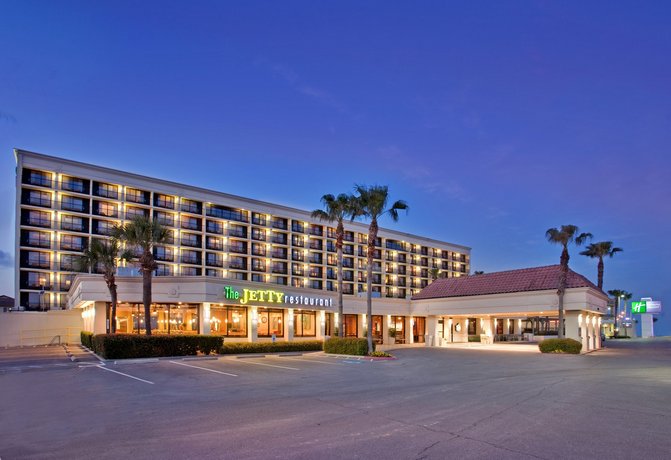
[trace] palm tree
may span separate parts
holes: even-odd
[[[88,271],[89,269],[93,271],[97,268],[101,269],[106,284],[110,292],[111,304],[111,319],[110,324],[107,328],[107,332],[116,333],[116,327],[117,289],[115,278],[118,260],[127,260],[129,256],[126,252],[120,253],[119,239],[113,238],[108,240],[96,239],[92,239],[88,247],[79,258],[79,264],[82,269]]]
[[[129,248],[137,250],[139,252],[133,252],[133,258],[136,258],[143,278],[143,299],[146,335],[151,335],[151,313],[150,309],[152,301],[152,276],[153,272],[157,267],[153,254],[153,245],[165,243],[170,232],[156,220],[148,217],[139,216],[134,218],[128,223],[119,227],[116,232],[116,237],[125,242]]]
[[[325,209],[318,209],[313,211],[311,215],[313,218],[328,222],[336,222],[337,275],[338,307],[338,332],[340,337],[344,337],[343,322],[343,288],[342,269],[343,261],[344,219],[351,218],[354,211],[353,203],[354,199],[352,195],[340,194],[336,197],[331,194],[325,194],[321,199]]]
[[[394,222],[398,221],[400,210],[408,210],[409,208],[406,202],[400,200],[396,201],[388,208],[389,195],[387,186],[373,186],[355,185],[355,191],[357,194],[355,202],[355,207],[352,218],[360,216],[370,219],[367,244],[367,324],[370,326],[367,328],[368,352],[373,352],[372,327],[372,276],[373,260],[375,252],[375,244],[379,228],[378,225],[378,219],[385,215],[389,215]]]
[[[620,299],[624,300],[626,306],[626,301],[632,298],[632,293],[624,290],[614,289],[616,290],[609,290],[607,293],[615,298],[614,307],[614,312],[613,316],[614,320],[614,329],[617,329],[617,323],[619,304]],[[614,330],[614,335],[617,332]]]
[[[439,268],[431,268],[429,271],[432,281],[433,281],[437,280],[440,277],[442,277],[442,274]]]
[[[609,241],[604,241],[602,242],[592,243],[588,245],[586,250],[580,252],[580,254],[591,258],[598,258],[598,285],[599,289],[603,289],[603,284],[604,264],[603,260],[605,256],[612,258],[617,252],[621,252],[624,250],[617,247],[613,247],[613,242]]]
[[[578,227],[574,225],[562,225],[559,229],[555,228],[551,228],[546,231],[546,238],[550,243],[562,245],[562,251],[560,259],[560,271],[558,292],[558,313],[559,317],[558,338],[564,338],[564,311],[563,304],[569,267],[569,258],[568,245],[573,243],[577,246],[581,245],[587,240],[592,238],[591,233],[579,233]]]

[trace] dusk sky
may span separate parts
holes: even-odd
[[[15,176],[14,147],[311,210],[319,207],[323,193],[351,192],[354,184],[388,184],[393,199],[405,199],[412,209],[395,224],[385,220],[383,226],[472,247],[472,270],[494,271],[559,263],[560,247],[545,242],[546,229],[571,223],[625,250],[605,263],[605,290],[620,289],[661,300],[668,311],[655,326],[657,334],[671,334],[671,154],[671,1],[556,1],[325,2],[309,1],[181,2],[3,1],[0,5],[0,210],[5,217],[0,228],[0,294],[13,295]],[[571,267],[596,282],[596,261],[583,257],[572,247]]]

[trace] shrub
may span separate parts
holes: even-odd
[[[560,353],[579,354],[582,348],[582,343],[576,340],[568,338],[561,339],[555,338],[550,339],[546,339],[539,343],[539,348],[542,353]]]
[[[481,342],[481,339],[480,335],[474,335],[476,336],[470,335],[472,336],[468,336],[468,342]]]
[[[196,355],[199,351],[203,353],[208,354],[220,348],[223,342],[223,338],[215,336],[189,335],[154,335],[150,336],[130,334],[101,334],[93,336],[92,349],[106,359],[122,359],[177,356]]]
[[[392,355],[386,352],[382,351],[374,351],[370,353],[366,356],[375,357],[392,357]]]
[[[340,338],[334,337],[324,341],[324,351],[327,353],[354,355],[359,355],[363,356],[367,354],[368,348],[367,339],[363,338]],[[373,343],[373,352],[375,349],[375,343]]]
[[[233,354],[256,353],[288,352],[299,351],[322,351],[324,342],[317,340],[311,340],[309,341],[281,342],[257,342],[253,343],[249,342],[227,342],[220,346],[218,350],[219,354]]]
[[[389,327],[388,330],[388,336],[391,338],[395,338],[396,332],[396,328],[392,327]]]
[[[93,347],[92,343],[93,333],[91,332],[86,331],[82,331],[81,330],[80,335],[81,344],[86,347],[90,349],[94,348]]]

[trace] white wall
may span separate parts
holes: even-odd
[[[53,310],[55,311],[37,312],[16,311],[0,313],[0,346],[6,347],[21,346],[44,345],[52,343],[58,344],[60,335],[60,343],[80,343],[80,332],[84,327],[81,310]]]

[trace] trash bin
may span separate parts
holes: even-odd
[[[429,334],[425,334],[424,339],[425,337],[425,346],[428,347],[433,346],[433,335]]]
[[[276,334],[273,333],[271,337],[272,341],[272,343],[275,343],[276,341]]]

